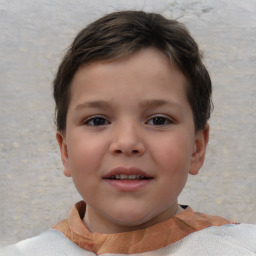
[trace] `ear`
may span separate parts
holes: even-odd
[[[71,177],[71,172],[69,166],[69,161],[67,145],[65,137],[61,132],[57,131],[56,136],[56,138],[58,142],[60,150],[62,162],[64,167],[64,171],[63,172],[65,176],[70,177]]]
[[[207,123],[204,129],[197,132],[196,135],[194,144],[194,148],[190,164],[190,168],[189,173],[193,175],[194,175],[198,174],[199,170],[202,166],[204,162],[206,152],[206,148],[208,143],[209,137],[209,132],[210,128],[208,124]]]

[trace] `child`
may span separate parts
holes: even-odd
[[[60,148],[65,175],[72,178],[76,187],[83,199],[74,206],[67,219],[60,222],[52,228],[37,236],[2,249],[0,255],[127,255],[256,255],[256,229],[255,225],[237,224],[222,218],[195,212],[188,206],[179,205],[177,200],[186,182],[188,174],[196,175],[203,164],[209,136],[209,127],[207,123],[211,110],[211,81],[208,73],[202,62],[198,47],[184,26],[175,20],[168,20],[158,14],[135,11],[124,11],[110,14],[92,23],[78,34],[59,67],[53,86],[56,109],[57,138]]]

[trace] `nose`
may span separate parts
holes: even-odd
[[[109,148],[111,154],[117,155],[122,154],[128,156],[140,156],[144,154],[145,152],[145,146],[143,141],[141,132],[140,132],[138,127],[136,127],[133,125],[127,125],[127,122],[126,124],[118,126],[113,131],[113,138]]]

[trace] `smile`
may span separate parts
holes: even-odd
[[[151,179],[150,177],[146,177],[142,175],[134,175],[120,174],[116,174],[118,175],[113,175],[108,178],[108,179],[115,180],[140,180]]]
[[[137,168],[133,167],[128,168],[124,167],[117,167],[109,172],[108,174],[103,177],[103,179],[108,185],[116,190],[126,192],[133,192],[138,191],[149,185],[154,178],[145,172]]]
[[[128,167],[130,168],[124,167],[117,167],[112,170],[103,177],[103,179],[116,180],[139,180],[152,179],[153,177],[148,174],[140,169],[135,167]]]

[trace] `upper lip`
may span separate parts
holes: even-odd
[[[153,177],[149,175],[145,172],[138,168],[134,167],[128,167],[130,168],[124,167],[118,167],[113,169],[102,178],[106,179],[110,178],[112,176],[124,174],[127,175],[136,175],[143,176],[147,178],[153,178]]]

